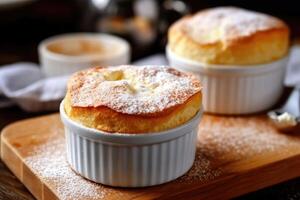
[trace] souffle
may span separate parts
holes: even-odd
[[[200,81],[194,75],[178,71],[172,68],[163,66],[134,66],[125,65],[121,66],[100,68],[102,67],[97,67],[75,73],[70,79],[68,83],[67,93],[64,102],[65,113],[73,120],[85,126],[107,132],[114,133],[145,133],[162,131],[178,127],[193,118],[201,108],[201,102],[202,98]]]
[[[232,7],[218,7],[201,11],[191,16],[187,16],[174,23],[169,30],[168,37],[168,45],[172,52],[179,56],[203,63],[212,64],[220,64],[225,66],[233,64],[246,66],[271,62],[281,58],[287,55],[289,47],[289,28],[283,21],[275,17],[260,13],[243,9]]]

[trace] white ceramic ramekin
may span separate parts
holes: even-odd
[[[176,128],[162,132],[142,134],[115,134],[107,133],[94,129],[88,128],[70,119],[65,113],[62,101],[60,108],[60,113],[62,121],[65,127],[65,132],[67,159],[70,165],[77,173],[90,180],[107,185],[123,187],[139,187],[150,186],[164,183],[176,179],[188,171],[191,167],[194,161],[195,156],[198,126],[202,113],[200,110],[195,117],[188,122]]]
[[[178,56],[167,47],[166,51],[170,66],[182,71],[191,72],[198,75],[203,85],[203,106],[205,112],[221,114],[248,114],[255,113],[266,110],[274,105],[279,99],[282,93],[284,86],[284,78],[288,60],[288,56],[274,62],[252,66],[233,66],[207,65]]]
[[[51,37],[45,40],[40,43],[38,49],[39,53],[39,57],[43,72],[47,76],[55,76],[74,73],[75,72],[93,66],[112,66],[124,64],[128,64],[130,60],[130,46],[128,42],[118,37],[111,35],[99,33],[70,33]],[[67,40],[78,40],[76,39],[98,42],[104,49],[105,53],[92,54],[74,55],[68,55],[51,51],[48,47],[52,44],[60,43],[60,45],[65,45]]]

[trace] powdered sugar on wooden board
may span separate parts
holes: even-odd
[[[236,160],[248,157],[278,150],[283,151],[290,149],[286,147],[294,145],[299,145],[299,138],[296,138],[291,135],[280,133],[263,116],[259,117],[220,117],[208,115],[203,118],[201,123],[198,138],[198,143],[203,154],[210,158],[214,158],[232,160]]]
[[[195,161],[193,167],[186,174],[175,181],[176,184],[192,184],[205,182],[216,179],[226,173],[221,167],[220,163],[232,162],[236,160],[248,158],[252,156],[259,155],[270,152],[283,151],[292,145],[299,145],[299,138],[277,132],[263,117],[219,117],[208,115],[204,115],[200,127],[198,138],[198,147]],[[44,143],[37,143],[33,150],[25,159],[26,165],[36,174],[57,194],[60,199],[102,199],[111,196],[122,198],[122,196],[135,191],[131,190],[109,187],[94,183],[83,178],[75,173],[69,166],[66,160],[65,153],[63,131],[60,126],[53,126],[51,137],[47,139]],[[160,187],[167,187],[168,184]]]
[[[185,175],[176,180],[176,181],[189,184],[196,181],[198,182],[202,182],[206,181],[213,180],[222,175],[222,170],[218,168],[214,168],[212,165],[211,161],[201,152],[200,148],[198,148],[193,166]]]
[[[263,116],[259,117],[221,117],[209,115],[205,115],[203,118],[199,127],[198,142],[198,147],[195,161],[193,166],[190,171],[177,181],[189,183],[196,181],[207,181],[215,179],[224,173],[221,168],[218,167],[221,162],[226,163],[261,154],[279,151],[287,151],[292,145],[299,146],[299,138],[296,138],[291,135],[284,134],[277,131],[269,122],[265,120]]]
[[[69,166],[65,159],[64,140],[63,138],[58,138],[54,140],[49,140],[50,142],[43,145],[39,146],[35,149],[35,154],[25,159],[25,163],[47,183],[48,182],[52,184],[55,188],[60,199],[66,200],[71,199],[90,199],[101,199],[105,197],[105,191],[101,185],[97,185],[83,178],[75,173]]]

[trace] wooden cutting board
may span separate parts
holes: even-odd
[[[185,175],[169,183],[157,186],[137,189],[115,188],[93,183],[75,174],[69,167],[65,159],[64,138],[63,127],[58,114],[54,114],[22,121],[10,125],[2,131],[1,140],[1,156],[3,160],[13,173],[20,179],[36,198],[41,200],[54,199],[152,199],[156,198],[163,199],[225,199],[238,196],[268,186],[300,176],[300,134],[285,134],[275,130],[265,116],[229,117],[206,115],[202,119],[198,136],[198,148],[195,163],[191,170]]]

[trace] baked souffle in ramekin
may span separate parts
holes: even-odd
[[[271,62],[281,58],[287,55],[289,47],[289,28],[283,21],[275,17],[265,14],[256,12],[234,7],[219,7],[200,11],[193,15],[182,18],[171,26],[168,33],[168,46],[174,53],[180,56],[203,63],[227,65],[242,65],[244,66]]]
[[[67,94],[60,107],[60,115],[65,128],[67,159],[72,169],[87,179],[110,186],[127,187],[142,187],[160,184],[173,180],[187,172],[193,164],[195,157],[198,128],[202,114],[201,101],[201,84],[195,76],[188,73],[181,72],[169,67],[157,66],[118,66],[105,68],[98,67],[75,73],[68,82]]]
[[[184,71],[196,73],[203,83],[203,93],[205,93],[203,100],[203,105],[206,112],[222,114],[249,114],[263,111],[273,106],[281,96],[284,86],[283,82],[288,59],[289,45],[289,28],[283,21],[275,17],[265,14],[234,7],[218,7],[201,11],[193,15],[184,17],[173,24],[170,28],[168,34],[167,56],[170,64],[177,69]]]
[[[66,113],[71,119],[88,127],[111,133],[142,133],[163,131],[174,128],[183,124],[193,118],[199,110],[201,106],[201,85],[195,76],[187,73],[180,72],[170,67],[156,66],[127,66],[123,66],[103,68],[99,67],[93,68],[75,73],[69,80],[67,92],[64,102],[64,106]]]

